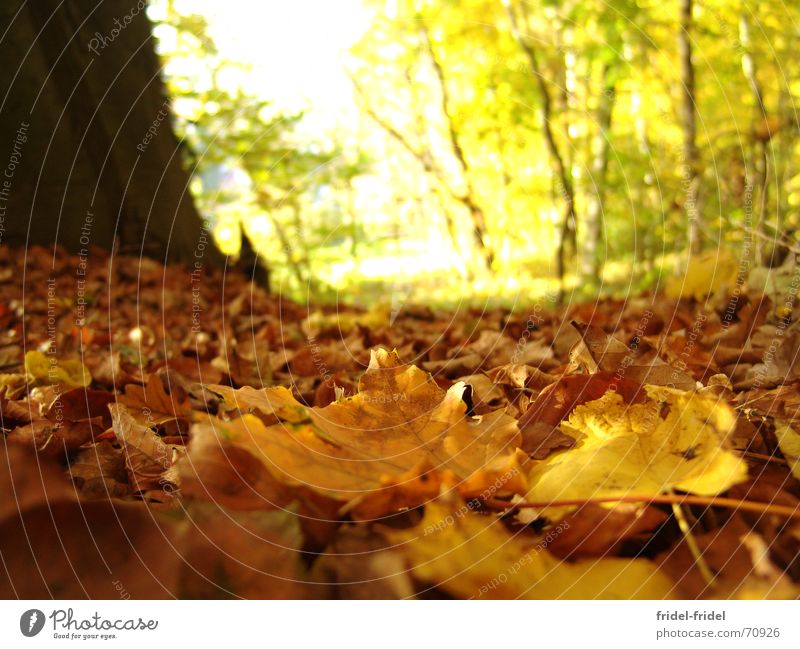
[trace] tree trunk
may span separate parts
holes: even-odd
[[[536,53],[519,29],[515,12],[510,3],[506,7],[514,37],[527,59],[532,74],[537,81],[542,100],[543,133],[554,171],[557,194],[561,196],[564,204],[564,209],[556,257],[556,272],[559,282],[558,301],[564,301],[564,279],[566,272],[566,247],[568,243],[575,244],[577,237],[577,222],[575,208],[575,194],[571,172],[565,164],[565,159],[558,146],[552,126],[553,120],[552,100],[545,80],[540,69]]]
[[[682,170],[684,197],[684,205],[687,217],[687,238],[688,248],[691,253],[699,253],[702,248],[700,221],[701,211],[699,202],[700,198],[700,166],[699,153],[696,142],[696,129],[695,72],[692,57],[692,49],[691,37],[693,29],[693,0],[680,0],[680,25],[678,33],[678,48],[680,61],[682,90],[681,97],[681,114],[683,134]]]
[[[585,238],[583,250],[582,277],[591,282],[599,281],[603,265],[598,247],[603,237],[602,220],[605,194],[606,174],[608,163],[608,151],[613,109],[615,98],[615,83],[611,78],[610,69],[607,64],[603,69],[602,93],[598,99],[597,116],[597,131],[592,143],[591,177],[593,184],[589,189],[589,203],[586,211],[583,229]]]
[[[768,179],[768,144],[771,137],[768,125],[768,117],[761,88],[757,78],[755,60],[751,51],[750,30],[746,17],[743,12],[740,17],[739,36],[742,54],[742,70],[753,95],[756,107],[753,130],[753,166],[755,171],[753,184],[753,188],[758,199],[758,210],[754,215],[753,204],[745,205],[745,230],[763,235],[764,231],[763,226],[767,211],[769,186]],[[763,264],[762,246],[758,244],[755,248],[755,262],[759,265]]]
[[[100,3],[6,0],[0,7],[0,22],[9,26],[0,42],[4,95],[0,108],[0,142],[17,142],[16,161],[2,204],[6,242],[13,245],[60,244],[78,254],[94,246],[110,249],[117,241],[122,251],[153,256],[161,260],[220,265],[223,258],[211,242],[208,224],[201,221],[188,192],[188,176],[182,167],[179,145],[171,128],[169,103],[165,96],[144,1],[104,0]],[[9,151],[1,153],[5,167]]]
[[[473,231],[473,238],[487,269],[491,270],[494,258],[494,252],[489,239],[487,224],[484,212],[477,201],[471,179],[469,166],[463,151],[461,140],[450,111],[448,91],[442,66],[435,54],[427,27],[422,22],[421,29],[421,36],[431,61],[440,89],[442,112],[445,119],[451,148],[460,168],[465,190],[460,196],[460,202],[467,208],[470,215]]]

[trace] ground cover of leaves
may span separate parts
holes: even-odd
[[[0,258],[0,486],[0,595],[6,598],[200,598],[796,598],[800,593],[800,379],[798,311],[791,300],[748,293],[745,286],[706,297],[696,278],[690,290],[557,307],[552,299],[522,299],[514,312],[465,308],[447,312],[407,303],[316,308],[267,295],[240,274],[177,266],[92,250],[81,256],[35,247]]]

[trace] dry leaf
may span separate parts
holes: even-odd
[[[726,438],[735,427],[735,412],[726,404],[669,388],[647,386],[648,399],[645,403],[627,405],[619,394],[610,392],[597,400],[577,407],[560,429],[577,441],[575,447],[557,454],[534,466],[529,476],[531,488],[525,499],[534,502],[640,495],[651,496],[668,492],[673,489],[704,495],[715,495],[746,479],[747,467],[744,461],[726,448]]]
[[[518,534],[512,536],[497,519],[470,513],[465,505],[452,507],[436,501],[426,505],[424,518],[417,527],[407,530],[385,530],[384,534],[393,542],[400,544],[397,549],[405,555],[414,574],[419,580],[461,598],[474,599],[662,599],[672,597],[672,582],[652,563],[643,559],[623,559],[613,558],[567,563],[552,556],[543,544]]]

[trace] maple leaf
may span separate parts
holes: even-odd
[[[529,476],[532,487],[525,499],[534,502],[633,495],[656,495],[675,489],[702,495],[714,495],[747,478],[747,466],[743,460],[725,448],[726,438],[735,428],[735,412],[726,404],[694,394],[662,387],[646,386],[649,399],[645,403],[627,405],[619,394],[611,391],[599,399],[577,407],[560,429],[577,440],[574,448],[554,455],[534,467]]]
[[[642,559],[621,559],[613,558],[566,563],[552,556],[546,548],[547,541],[510,534],[498,519],[471,513],[466,505],[434,501],[426,505],[424,518],[416,527],[403,531],[386,529],[384,533],[406,557],[415,577],[455,596],[472,599],[596,599],[662,599],[671,597],[673,583],[649,561]]]
[[[125,406],[137,422],[150,426],[158,426],[170,421],[184,419],[189,412],[190,408],[186,394],[179,385],[171,385],[171,392],[167,393],[160,375],[156,374],[151,374],[144,387],[134,384],[125,385],[125,392],[117,398],[117,402]]]
[[[246,414],[230,423],[216,422],[220,434],[226,439],[251,450],[265,462],[272,473],[287,484],[307,487],[337,500],[350,501],[352,514],[367,517],[384,513],[398,507],[415,505],[437,495],[441,477],[430,472],[446,472],[459,482],[462,493],[475,495],[489,489],[493,495],[524,490],[524,479],[515,449],[520,439],[515,420],[500,410],[477,418],[466,418],[466,406],[461,398],[465,384],[456,384],[446,392],[439,388],[427,373],[414,366],[403,366],[396,353],[376,350],[354,396],[322,408],[305,408],[305,421],[297,421],[301,407],[285,389],[266,389],[257,397],[248,390],[244,401],[271,415],[289,414],[290,420],[268,427],[253,415]]]

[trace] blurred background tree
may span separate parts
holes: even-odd
[[[297,295],[359,300],[386,297],[388,287],[410,284],[426,300],[490,299],[513,303],[519,295],[557,294],[584,297],[648,287],[704,249],[740,257],[746,267],[773,261],[772,250],[791,243],[800,197],[797,102],[800,7],[779,1],[675,0],[399,0],[328,3],[300,0],[292,10],[270,2],[250,17],[251,5],[234,3],[223,11],[286,32],[272,37],[289,50],[277,59],[268,34],[238,49],[218,44],[248,38],[214,26],[229,23],[206,4],[159,0],[151,5],[165,71],[199,209],[212,221],[222,250],[235,255],[241,225],[273,273],[274,288]],[[282,83],[253,85],[252,67],[292,74],[309,99],[302,107],[280,105]],[[330,81],[342,103],[324,100],[316,91]]]

